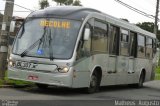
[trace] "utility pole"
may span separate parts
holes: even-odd
[[[6,68],[7,67],[7,63],[8,47],[8,39],[9,35],[10,23],[12,19],[13,11],[14,4],[14,0],[6,0],[5,8],[2,24],[2,29],[0,29],[1,30],[0,39],[0,79],[4,80]]]
[[[154,28],[154,33],[157,37],[158,24],[157,26],[158,21],[158,17],[159,9],[159,0],[157,0],[156,9],[155,19]]]

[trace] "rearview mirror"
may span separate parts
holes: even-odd
[[[16,21],[11,21],[10,26],[10,32],[14,32],[15,28]]]
[[[90,30],[89,28],[85,28],[84,35],[84,40],[89,40],[91,31]]]

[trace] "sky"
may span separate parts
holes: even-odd
[[[85,7],[87,7],[99,10],[105,13],[113,16],[119,18],[125,18],[129,20],[129,22],[133,23],[144,22],[154,22],[154,19],[151,19],[137,13],[125,7],[114,0],[80,0],[82,5]],[[121,0],[121,1],[134,7],[138,9],[151,15],[155,15],[156,3],[157,0]],[[24,7],[28,8],[32,10],[38,10],[39,8],[39,4],[38,6],[39,0],[13,0],[16,2],[14,3]],[[29,11],[15,5],[14,7],[14,11],[13,15],[16,16],[25,17],[31,12],[14,12],[17,11]],[[4,9],[5,5],[5,0],[0,0],[0,10],[5,10]],[[50,2],[50,6],[52,7],[57,5],[56,3],[51,0],[47,0]],[[2,13],[4,12],[0,11]]]

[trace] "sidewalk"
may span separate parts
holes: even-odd
[[[149,84],[149,88],[151,85],[153,88],[160,89],[160,80],[154,80],[152,81],[151,81],[144,83],[144,86],[148,86]]]

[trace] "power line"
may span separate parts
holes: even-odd
[[[19,11],[15,10],[14,12],[32,12],[30,11]],[[6,11],[4,10],[0,10],[1,11]]]
[[[11,3],[17,6],[30,11],[31,12],[35,11],[34,10],[27,8],[23,6],[17,4],[11,1],[7,1],[5,2]]]
[[[155,16],[149,14],[140,10],[129,5],[119,0],[114,0],[117,2],[131,10],[132,10],[142,15],[152,19],[155,19]]]

